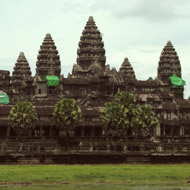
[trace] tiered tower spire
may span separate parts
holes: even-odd
[[[20,52],[19,56],[15,65],[14,70],[12,74],[11,81],[13,89],[18,90],[20,88],[21,88],[23,82],[25,82],[31,79],[31,73],[29,64],[23,52]]]
[[[36,67],[37,65],[36,71],[37,77],[38,77],[42,80],[44,80],[47,75],[54,75],[59,77],[60,76],[61,68],[60,56],[59,55],[53,40],[50,34],[46,34],[46,37],[45,37],[43,42],[41,46],[40,47],[39,54],[37,58],[37,60]]]
[[[90,74],[94,72],[94,67],[95,66],[99,67],[97,68],[101,67],[101,71],[102,73],[105,69],[105,64],[106,60],[105,53],[104,44],[102,40],[102,35],[98,29],[92,16],[90,16],[82,33],[79,44],[79,47],[77,51],[78,56],[77,59],[77,63],[78,67],[75,66],[76,69],[73,68],[73,72],[72,74],[76,76],[87,76],[92,75]],[[91,66],[93,64],[95,65],[92,68]],[[99,70],[100,69],[95,69],[95,70]],[[93,68],[93,71],[91,71],[92,69]]]
[[[158,64],[158,79],[162,80],[163,82],[168,83],[169,81],[169,77],[175,74],[176,75],[179,77],[181,77],[181,67],[179,59],[174,47],[173,46],[171,42],[172,41],[168,41],[165,47],[164,47],[160,57],[160,60]]]
[[[119,70],[119,72],[123,77],[124,79],[129,80],[134,80],[136,79],[135,74],[133,68],[130,63],[128,59],[129,58],[125,58]]]

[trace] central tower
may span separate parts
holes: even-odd
[[[85,77],[99,74],[105,70],[105,64],[106,60],[105,53],[104,44],[102,40],[102,35],[98,29],[92,16],[90,16],[82,33],[79,44],[79,49],[78,47],[77,54],[78,56],[76,62],[77,60],[77,66],[76,64],[73,66],[72,77]]]

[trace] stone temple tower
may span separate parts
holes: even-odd
[[[157,75],[159,80],[163,81],[164,83],[168,83],[169,81],[169,77],[173,75],[178,75],[176,76],[181,77],[181,67],[179,59],[177,54],[175,50],[175,49],[170,41],[168,41],[165,47],[164,47],[160,57],[160,60],[158,64],[158,71]]]
[[[40,100],[44,98],[48,99],[50,95],[54,95],[55,97],[58,95],[59,87],[59,82],[61,70],[61,66],[60,57],[58,53],[58,51],[52,38],[50,34],[46,34],[46,35],[41,46],[40,47],[39,53],[37,58],[36,69],[36,74],[34,78],[34,92],[35,96],[32,98],[36,99],[40,99]]]
[[[61,68],[60,56],[59,55],[53,40],[50,34],[46,34],[46,36],[43,41],[42,45],[40,47],[39,53],[37,58],[36,69],[36,76],[37,80],[45,80],[45,78],[47,75],[51,76],[55,76],[59,77],[60,76]]]
[[[19,93],[19,89],[20,89],[24,86],[22,85],[26,85],[27,82],[31,80],[31,73],[29,64],[23,52],[20,52],[20,53],[14,68],[11,79],[11,83],[13,91],[13,92],[18,93]]]
[[[77,56],[78,54],[77,60],[77,64],[73,65],[72,77],[85,77],[90,76],[95,74],[99,74],[96,72],[103,72],[105,69],[105,64],[106,60],[105,53],[104,44],[102,40],[102,36],[96,25],[94,20],[92,16],[90,16],[82,33],[79,44],[79,47],[77,51]]]
[[[119,70],[119,74],[121,74],[124,79],[127,80],[136,80],[136,78],[133,68],[130,63],[128,59],[129,58],[125,58]]]

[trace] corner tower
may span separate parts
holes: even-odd
[[[11,80],[12,87],[15,92],[18,92],[19,89],[22,88],[24,82],[30,81],[31,79],[31,73],[29,64],[23,52],[20,52],[20,53],[14,68],[13,71],[12,75]]]
[[[72,76],[73,75],[77,77],[93,75],[94,70],[94,66],[98,68],[100,67],[102,73],[105,69],[105,64],[106,60],[105,53],[104,44],[102,40],[102,36],[96,25],[94,20],[92,16],[90,16],[82,33],[82,35],[80,39],[79,46],[77,53],[78,56],[76,62],[77,60],[77,67],[76,64],[73,68]],[[98,70],[100,69],[95,69]]]
[[[58,53],[57,49],[52,38],[50,34],[46,34],[46,36],[43,41],[42,45],[40,47],[39,53],[37,58],[36,69],[36,76],[38,80],[45,80],[46,75],[53,76],[53,75],[59,77],[61,72],[61,66],[60,57]]]
[[[173,46],[171,42],[172,41],[168,41],[165,47],[164,47],[160,57],[160,60],[158,64],[158,71],[157,75],[159,80],[163,81],[165,83],[169,83],[169,77],[173,75],[178,75],[176,76],[181,77],[181,67],[179,59],[174,47]]]

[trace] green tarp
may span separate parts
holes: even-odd
[[[185,86],[185,81],[179,77],[175,75],[171,76],[169,78],[171,82],[172,86],[172,88],[183,88],[184,84]]]
[[[9,96],[4,92],[2,91],[0,91],[0,104],[9,104],[10,102]]]
[[[59,84],[59,78],[56,76],[46,76],[47,84],[48,87],[53,86],[58,86]]]

